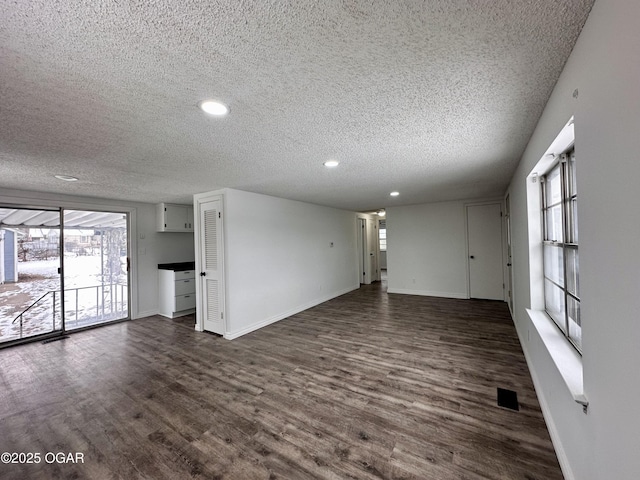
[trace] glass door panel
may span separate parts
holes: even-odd
[[[65,307],[64,311],[65,329],[72,330],[129,317],[128,242],[127,214],[123,213],[65,209],[63,234]]]
[[[0,344],[17,341],[62,330],[61,294],[60,217],[60,209],[23,208],[11,206],[0,206]]]

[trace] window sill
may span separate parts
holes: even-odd
[[[583,364],[581,356],[562,334],[547,314],[543,311],[526,309],[532,322],[549,353],[572,396],[576,402],[586,407],[588,403],[584,393],[583,378]]]

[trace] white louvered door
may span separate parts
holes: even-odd
[[[222,246],[222,237],[221,200],[213,200],[201,204],[200,213],[200,240],[201,270],[200,274],[202,278],[201,289],[203,328],[207,331],[219,334],[225,334],[223,312],[224,314],[224,296],[222,262],[223,255]]]

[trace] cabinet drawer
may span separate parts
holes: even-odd
[[[179,280],[175,281],[175,296],[188,294],[195,293],[195,279],[191,278],[189,279]]]
[[[191,270],[187,270],[189,271],[175,271],[174,274],[174,280],[180,280],[187,279],[191,278],[191,279],[195,278],[195,271]]]
[[[188,295],[181,295],[175,297],[175,311],[180,311],[195,308],[196,304],[196,298],[195,294],[190,294]]]

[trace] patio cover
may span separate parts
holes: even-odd
[[[19,228],[20,227],[33,227],[37,228],[56,227],[60,227],[60,212],[57,210],[44,210],[21,208],[17,209],[9,208],[0,208],[0,228],[7,227]],[[63,218],[64,224],[64,228],[93,229],[120,228],[126,226],[126,214],[122,213],[89,211],[79,210],[69,210],[65,209]]]

